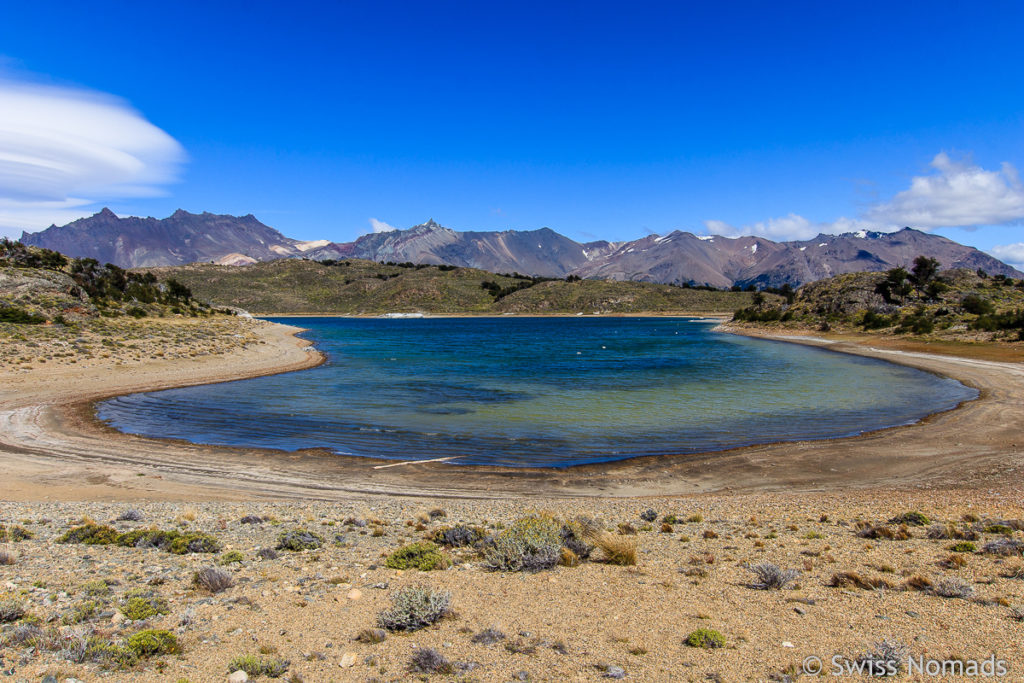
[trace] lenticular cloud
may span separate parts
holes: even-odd
[[[161,186],[175,180],[185,153],[180,144],[125,103],[115,98],[82,90],[20,83],[0,79],[0,228],[39,228],[61,219],[82,215],[74,208],[114,198],[158,195]]]

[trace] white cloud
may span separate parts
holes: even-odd
[[[735,237],[743,235],[754,235],[777,241],[805,240],[810,239],[822,233],[829,234],[837,234],[862,230],[875,230],[884,231],[894,229],[890,226],[879,226],[873,223],[842,217],[831,223],[813,222],[802,216],[791,213],[786,216],[770,219],[739,227],[735,227],[722,221],[714,220],[703,221],[708,234],[720,235],[728,237]]]
[[[53,223],[62,223],[92,212],[84,207],[119,198],[159,195],[162,186],[175,180],[185,156],[182,146],[168,134],[152,124],[126,103],[114,97],[79,89],[31,84],[6,79],[0,76],[0,198],[0,232],[14,234],[22,229],[42,229]]]
[[[811,238],[820,233],[837,234],[862,230],[890,232],[906,226],[926,231],[946,227],[972,228],[980,226],[1012,223],[1024,219],[1024,187],[1014,166],[1005,161],[998,171],[987,170],[963,161],[955,161],[943,152],[936,155],[931,163],[934,173],[912,178],[910,188],[895,195],[892,199],[869,208],[857,220],[843,217],[831,222],[813,222],[795,213],[738,227],[716,220],[703,221],[708,233],[726,236],[755,235],[775,240],[802,240]]]
[[[372,233],[379,233],[395,231],[397,228],[375,218],[370,218],[369,222],[372,228]]]
[[[937,154],[930,165],[937,171],[929,175],[913,177],[909,189],[899,193],[890,201],[874,207],[866,213],[866,218],[892,223],[896,223],[926,230],[942,227],[968,227],[1010,223],[1024,218],[1024,189],[1015,167],[1005,161],[998,171],[987,170],[962,161],[954,161],[945,152]]]
[[[988,250],[991,255],[1000,260],[1013,266],[1019,270],[1024,271],[1024,241],[1012,244],[995,246]]]

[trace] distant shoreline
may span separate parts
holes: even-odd
[[[298,329],[258,321],[268,347],[255,354],[208,359],[199,367],[191,361],[129,372],[111,368],[79,381],[74,391],[58,377],[36,382],[20,396],[0,395],[0,445],[17,486],[6,485],[0,497],[28,500],[57,493],[39,484],[55,471],[99,472],[96,487],[70,485],[58,493],[70,499],[114,496],[198,499],[301,498],[340,499],[376,495],[478,498],[617,497],[690,495],[712,492],[802,491],[895,486],[992,486],[991,472],[1012,471],[1021,438],[1016,426],[1024,422],[1024,365],[883,349],[827,340],[783,339],[892,361],[950,377],[980,389],[979,399],[912,424],[841,439],[779,443],[687,456],[655,456],[554,470],[464,466],[456,474],[445,463],[415,463],[378,471],[378,460],[339,456],[316,450],[294,452],[216,447],[125,435],[95,421],[92,405],[96,400],[118,394],[235,379],[311,367],[321,362],[320,356],[303,350],[309,343],[294,336]]]

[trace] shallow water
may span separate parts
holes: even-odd
[[[98,417],[122,431],[154,437],[172,437],[205,444],[294,450],[319,446],[341,454],[393,459],[422,459],[458,456],[452,463],[558,467],[652,455],[696,453],[768,442],[839,437],[909,423],[977,396],[977,392],[953,380],[885,362],[808,347],[712,332],[713,323],[685,318],[496,318],[416,319],[289,318],[278,321],[301,326],[329,360],[320,367],[282,375],[123,396],[101,403]]]

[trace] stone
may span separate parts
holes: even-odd
[[[356,588],[354,588],[347,592],[346,597],[350,600],[355,601],[359,600],[362,596],[362,592]]]
[[[604,677],[608,678],[617,679],[622,679],[626,677],[626,673],[622,667],[616,666],[609,666],[605,673]]]
[[[227,681],[230,683],[246,683],[249,679],[249,675],[245,672],[240,670],[232,673],[228,676]]]
[[[342,658],[339,664],[342,668],[349,668],[355,665],[357,657],[356,653],[345,653]]]

